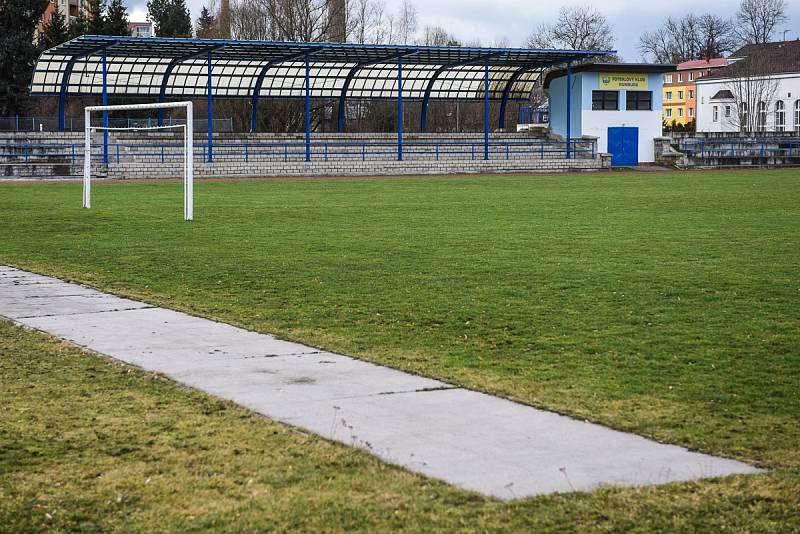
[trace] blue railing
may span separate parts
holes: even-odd
[[[769,159],[780,158],[800,163],[800,137],[795,138],[739,138],[717,139],[688,138],[681,141],[681,151],[688,156],[697,159]]]
[[[549,120],[549,107],[542,107],[522,106],[519,110],[518,124],[524,125],[531,124],[548,124]]]
[[[304,161],[306,154],[305,142],[301,140],[288,140],[281,142],[218,142],[213,145],[214,159],[219,162],[236,161]],[[388,141],[323,140],[311,142],[311,161],[325,161],[341,159],[358,160],[392,160],[397,158],[397,143]],[[484,156],[484,142],[480,140],[406,140],[403,145],[404,159],[445,160],[482,160]],[[46,160],[55,158],[74,164],[83,160],[84,143],[56,143],[14,143],[0,144],[0,158],[25,162]],[[489,143],[489,159],[560,159],[565,157],[567,143],[547,140],[494,140]],[[122,163],[136,161],[156,161],[164,163],[183,157],[183,144],[179,142],[151,143],[109,143],[109,163]],[[575,139],[570,142],[572,157],[580,159],[595,158],[597,153],[595,140]],[[207,145],[198,143],[194,148],[194,157],[205,160],[207,155]],[[102,161],[102,145],[94,143],[92,156],[93,160]]]

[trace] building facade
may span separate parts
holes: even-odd
[[[663,121],[667,126],[684,125],[695,123],[697,112],[697,81],[711,74],[711,72],[727,65],[727,60],[723,58],[714,58],[707,60],[692,60],[678,64],[676,72],[666,73],[663,78]]]
[[[588,64],[576,66],[573,70],[571,89],[570,134],[572,138],[584,136],[597,137],[598,151],[612,154],[612,165],[632,165],[655,162],[654,139],[662,135],[662,86],[664,73],[674,71],[675,65],[619,64]],[[567,133],[567,76],[564,70],[550,72],[545,80],[545,89],[549,91],[550,99],[549,125],[552,133],[565,137]]]
[[[37,34],[41,32],[44,26],[51,18],[56,11],[60,11],[64,17],[67,24],[73,21],[81,11],[86,16],[88,8],[88,0],[49,0],[45,11],[37,28]]]
[[[136,37],[154,37],[154,26],[152,22],[146,22],[129,22],[128,25],[130,32],[131,36]]]
[[[800,132],[800,41],[785,41],[774,43],[748,45],[731,55],[729,66],[718,70],[697,83],[697,131],[712,133],[739,133]]]

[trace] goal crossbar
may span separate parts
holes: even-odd
[[[144,104],[88,106],[85,109],[85,137],[84,160],[83,193],[83,208],[91,209],[91,134],[92,130],[121,131],[129,130],[133,131],[167,129],[184,128],[184,219],[189,221],[193,219],[193,103],[188,101],[181,102],[169,102]],[[125,128],[91,127],[91,114],[95,112],[122,111],[161,109],[168,108],[186,108],[186,124],[154,127],[131,127]]]

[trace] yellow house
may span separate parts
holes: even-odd
[[[695,122],[697,108],[696,103],[696,80],[707,75],[714,69],[726,66],[728,61],[724,58],[713,58],[708,60],[692,60],[678,64],[677,71],[664,74],[662,93],[662,106],[663,110],[662,117],[667,126],[678,125],[686,125]]]

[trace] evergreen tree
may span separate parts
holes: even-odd
[[[128,17],[127,10],[122,0],[111,0],[107,10],[104,31],[104,35],[121,36],[130,36],[130,30],[128,24]]]
[[[0,0],[0,74],[0,116],[12,116],[27,112],[29,102],[28,87],[31,81],[34,66],[39,50],[34,41],[34,34],[47,6],[47,0]]]
[[[80,9],[77,16],[70,22],[69,27],[69,38],[72,39],[84,35],[88,34],[88,22],[85,15],[83,10]]]
[[[196,20],[197,36],[199,38],[212,38],[217,37],[216,19],[205,5],[201,11],[200,17]]]
[[[153,21],[155,34],[159,37],[192,37],[192,24],[189,11],[184,0],[149,0],[147,4],[149,20]]]
[[[106,18],[105,13],[106,9],[105,0],[88,0],[87,19],[87,34],[92,35],[103,35],[105,31]]]
[[[66,19],[58,8],[52,14],[50,19],[44,24],[38,38],[38,44],[41,49],[49,49],[65,42],[69,39],[69,29],[66,23]]]

